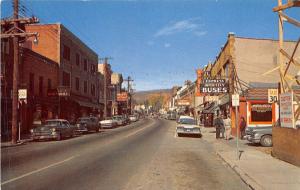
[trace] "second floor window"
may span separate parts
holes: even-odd
[[[80,66],[80,56],[77,52],[76,54],[76,65],[79,66]]]
[[[68,46],[64,45],[63,46],[63,58],[69,61],[70,61],[70,48]]]
[[[84,59],[84,71],[87,71],[87,59]]]
[[[43,78],[41,75],[39,78],[39,95],[42,96],[43,96]]]
[[[48,79],[48,89],[51,89],[52,88],[52,84],[50,83],[52,83],[51,79]]]
[[[79,82],[79,78],[77,76],[75,80],[77,81],[75,81],[76,87],[76,89],[78,92],[80,87]]]
[[[87,93],[87,81],[84,81],[84,93]]]
[[[94,97],[95,95],[95,85],[93,84],[91,84],[91,93]]]
[[[31,73],[29,75],[29,92],[33,94],[34,94],[34,85],[35,87],[34,82],[34,75],[35,74]]]
[[[62,85],[65,86],[70,86],[70,74],[68,73],[63,71],[63,76],[62,77],[63,81],[62,79]]]

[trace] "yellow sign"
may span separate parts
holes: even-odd
[[[278,101],[278,89],[268,89],[268,103],[274,103]]]

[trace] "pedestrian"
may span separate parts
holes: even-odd
[[[216,130],[216,139],[219,139],[220,138],[220,134],[223,123],[223,122],[220,116],[218,114],[216,120],[215,118],[215,123],[214,123]]]
[[[225,134],[225,128],[223,118],[224,120],[224,115],[222,115],[220,119],[221,121],[221,129],[220,127],[221,138],[225,138],[224,132]]]
[[[231,121],[230,116],[227,116],[227,118],[223,120],[224,125],[225,129],[225,140],[230,140],[231,136]]]
[[[243,139],[245,135],[245,133],[246,125],[247,125],[244,117],[241,117],[241,120],[239,128],[240,126],[240,139],[244,140]]]

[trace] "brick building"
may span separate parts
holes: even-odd
[[[111,65],[107,63],[107,60],[104,61],[106,62],[99,64],[98,65],[98,70],[104,77],[104,93],[103,95],[104,99],[104,103],[106,106],[106,111],[104,107],[104,117],[110,117],[112,114],[112,89],[113,87],[111,81],[111,76],[113,72],[111,68]]]
[[[38,40],[38,44],[34,44],[33,41],[29,40],[25,43],[25,46],[42,55],[58,63],[59,67],[58,77],[59,81],[58,86],[65,88],[70,90],[70,96],[61,98],[60,103],[62,108],[60,114],[60,118],[65,118],[72,122],[78,117],[92,114],[97,116],[101,111],[102,107],[99,102],[99,92],[97,88],[100,84],[97,68],[98,60],[98,55],[85,44],[76,36],[61,24],[44,24],[42,25],[39,24],[35,25],[30,25],[26,26],[26,32],[38,32],[39,36]]]
[[[58,84],[57,76],[58,72],[58,64],[55,62],[49,59],[26,48],[20,48],[20,60],[19,69],[23,72],[19,72],[19,89],[27,89],[27,97],[26,101],[21,101],[19,104],[19,121],[21,124],[21,133],[28,133],[31,128],[34,120],[41,122],[43,120],[53,118],[58,109],[58,102],[56,98],[47,97],[47,91],[52,88],[56,88]],[[12,97],[11,96],[12,89],[13,53],[13,49],[11,45],[6,39],[1,42],[1,82],[1,111],[6,114],[1,114],[1,128],[2,140],[9,140],[11,136]]]

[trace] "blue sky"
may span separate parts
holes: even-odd
[[[124,77],[130,76],[134,79],[135,89],[139,91],[144,90],[164,88],[170,88],[174,85],[182,85],[185,80],[195,80],[195,70],[206,65],[209,61],[213,61],[219,52],[222,45],[226,42],[228,32],[234,32],[237,36],[261,38],[271,38],[275,39],[278,37],[277,16],[271,9],[277,5],[277,0],[195,0],[185,1],[181,0],[157,1],[136,0],[110,1],[90,0],[78,1],[74,0],[56,1],[34,0],[36,1],[20,0],[21,4],[26,7],[24,14],[29,16],[33,14],[39,18],[42,23],[55,23],[59,22],[63,24],[102,57],[109,56],[114,58],[110,62],[114,71],[122,73]],[[286,31],[285,38],[295,40],[299,38],[299,29],[286,24]],[[12,15],[11,1],[3,1],[1,7],[1,18]],[[288,11],[289,15],[295,18],[300,15],[300,8]]]

